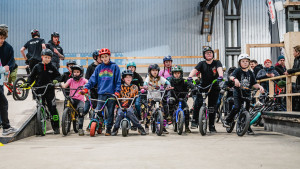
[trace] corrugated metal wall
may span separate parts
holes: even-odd
[[[221,61],[224,61],[224,27],[223,10],[220,2],[217,6],[214,23],[214,28],[212,37],[212,41],[208,43],[206,35],[200,35],[201,15],[197,15],[197,6],[200,0],[91,0],[87,1],[83,0],[15,0],[0,0],[0,23],[6,23],[9,27],[9,36],[7,40],[14,48],[16,57],[21,57],[19,50],[30,38],[30,31],[34,28],[40,29],[41,37],[48,41],[52,32],[57,30],[61,35],[61,45],[66,53],[70,56],[86,56],[96,49],[105,47],[110,49],[117,56],[159,56],[166,55],[187,56],[202,55],[202,46],[209,45],[216,49],[220,49]],[[270,36],[268,30],[267,8],[264,0],[243,0],[242,9],[242,51],[245,52],[245,43],[270,43]],[[252,49],[252,56],[261,62],[266,58],[270,57],[270,49]],[[279,12],[280,30],[281,34],[285,32],[284,12]],[[196,63],[199,59],[179,59],[174,62],[180,64]],[[158,60],[151,61],[140,60],[136,60],[137,63],[162,62]],[[191,70],[191,68],[185,68],[185,72]],[[119,64],[125,63],[119,60]],[[20,61],[18,64],[23,65]]]

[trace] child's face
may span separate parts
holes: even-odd
[[[248,68],[249,66],[249,60],[247,59],[242,59],[240,62],[241,68],[244,69]]]
[[[130,66],[126,69],[133,71],[131,72],[135,72],[136,68],[133,66]]]
[[[47,55],[43,55],[42,58],[43,63],[46,64],[50,63],[52,57]]]
[[[97,60],[96,60],[100,65],[102,63],[101,56],[97,56]]]
[[[206,60],[212,60],[213,58],[213,52],[211,51],[207,51],[206,50],[205,55]]]
[[[181,74],[181,72],[174,72],[173,74],[176,79],[179,79]]]
[[[73,70],[74,77],[75,76],[79,76],[80,75],[80,71],[78,70]]]
[[[5,40],[5,37],[4,36],[0,36],[0,48],[2,46]]]
[[[104,55],[101,55],[101,60],[102,60],[104,64],[108,64],[110,60],[110,55],[106,54],[102,54]]]
[[[126,84],[129,85],[130,85],[132,80],[132,76],[128,75],[126,75],[124,79],[123,79]]]
[[[166,61],[164,62],[165,66],[165,67],[170,68],[172,65],[172,61]]]
[[[151,74],[153,77],[157,77],[158,73],[158,70],[157,69],[153,69],[151,70]]]
[[[251,62],[250,65],[251,69],[253,69],[258,65],[254,62]]]
[[[69,64],[67,68],[69,71],[70,73],[71,71],[71,67],[75,65],[73,64]]]

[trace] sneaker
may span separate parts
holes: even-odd
[[[83,129],[79,129],[78,132],[79,136],[84,136],[84,132]]]
[[[9,91],[8,90],[7,96],[11,95],[13,94]]]
[[[196,122],[192,122],[191,125],[191,129],[196,129],[197,127],[197,123]]]
[[[137,127],[136,126],[132,126],[131,129],[133,131],[137,131]]]
[[[107,129],[105,135],[106,136],[111,136],[111,130],[109,129]]]
[[[248,135],[254,135],[254,134],[253,130],[249,127],[249,128],[247,132]]]
[[[11,127],[7,129],[3,129],[3,131],[2,135],[5,136],[10,135],[8,134],[16,133],[18,130],[13,127]]]
[[[231,127],[230,123],[225,120],[223,124],[223,127],[230,128]]]
[[[139,129],[139,133],[142,135],[146,135],[147,134],[143,127]]]
[[[187,128],[186,126],[185,131],[187,133],[191,133],[191,131],[188,126]]]
[[[163,133],[165,134],[169,134],[169,132],[165,129],[167,128],[163,128]]]
[[[209,127],[209,131],[212,133],[217,133],[217,132],[214,125],[213,125]]]
[[[54,128],[54,133],[55,135],[60,134],[60,130],[61,129],[57,128],[55,130]]]
[[[89,125],[86,129],[87,132],[90,132]]]
[[[116,128],[114,128],[111,134],[112,136],[116,136],[118,133],[118,129]]]

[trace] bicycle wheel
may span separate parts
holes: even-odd
[[[157,135],[160,136],[162,135],[163,131],[163,126],[164,128],[163,121],[164,120],[163,117],[161,110],[157,110],[156,114],[155,123],[155,130]]]
[[[37,123],[36,121],[37,127],[37,133],[38,135],[45,136],[46,132],[46,117],[45,113],[46,109],[45,111],[44,107],[39,106],[37,110]]]
[[[24,89],[20,87],[25,83],[26,83],[26,80],[23,78],[19,78],[14,82],[13,87],[13,97],[17,99],[18,100],[24,100],[28,97],[29,89]]]
[[[248,111],[242,111],[239,115],[237,120],[236,131],[238,136],[243,136],[247,131],[249,127],[250,123],[250,116]]]
[[[126,137],[128,134],[128,121],[127,120],[123,120],[121,123],[122,135],[124,137]]]
[[[79,127],[78,117],[77,116],[73,122],[73,129],[75,133],[78,133]]]
[[[177,123],[176,123],[176,116],[174,114],[172,118],[173,131],[174,130],[174,132],[177,132]],[[175,113],[174,113],[175,114]]]
[[[97,121],[96,123],[95,121],[91,123],[90,130],[90,135],[91,137],[95,136],[95,134],[97,126]]]
[[[64,108],[66,109],[63,111],[61,124],[62,128],[62,132],[64,136],[65,135],[66,136],[70,130],[71,121],[71,117],[70,108],[66,107],[68,108]]]
[[[184,115],[183,111],[179,111],[178,114],[178,122],[177,126],[178,126],[177,132],[180,136],[181,135],[183,131],[184,121]]]
[[[231,133],[233,131],[235,124],[235,122],[231,122],[233,123],[230,123],[230,127],[226,128],[227,133]]]
[[[207,124],[206,111],[207,111],[205,107],[201,107],[199,113],[199,120],[198,122],[199,126],[199,130],[202,136],[206,135],[207,131]]]

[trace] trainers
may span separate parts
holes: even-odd
[[[230,123],[225,120],[223,124],[223,127],[230,128],[231,127]]]
[[[79,129],[78,132],[79,136],[84,136],[84,132],[83,129]]]
[[[87,132],[90,132],[89,125],[86,129]]]
[[[196,122],[192,122],[191,125],[191,129],[196,129],[197,127],[197,123]]]
[[[165,129],[167,128],[163,128],[163,133],[165,134],[169,134],[169,132]]]
[[[217,133],[217,132],[214,125],[213,125],[209,127],[209,131],[212,133]]]
[[[107,129],[105,135],[106,136],[111,136],[111,130],[109,129]]]
[[[185,131],[187,133],[191,133],[191,131],[188,126],[187,128],[186,126]]]
[[[11,95],[13,94],[9,91],[8,90],[7,96]]]
[[[60,130],[61,129],[58,128],[54,129],[54,134],[57,135],[55,134],[60,134]]]
[[[7,129],[3,129],[3,131],[2,135],[5,136],[6,136],[13,133],[17,132],[17,129],[13,128],[15,127],[11,127]]]
[[[136,126],[132,126],[131,129],[133,131],[137,131],[137,127]]]
[[[112,136],[116,136],[118,133],[118,129],[116,128],[114,128],[111,134]]]
[[[139,133],[142,135],[146,135],[147,134],[143,127],[142,126],[139,130]]]
[[[248,135],[254,135],[254,134],[253,130],[249,127],[249,128],[247,132]]]

